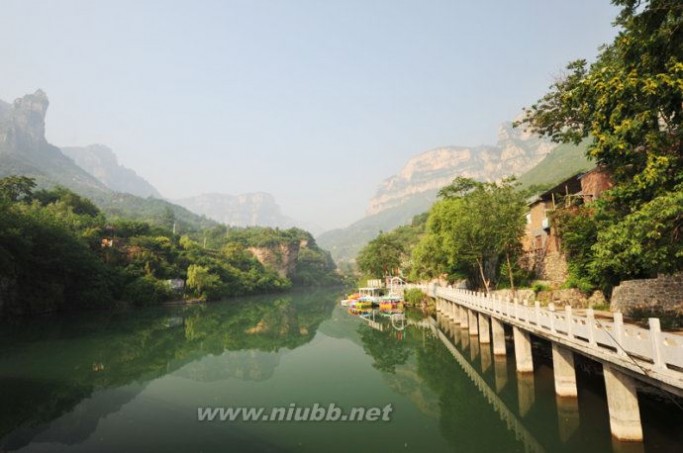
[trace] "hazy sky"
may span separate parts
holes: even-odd
[[[594,58],[598,46],[611,40],[616,32],[611,25],[617,10],[606,0],[254,0],[192,1],[2,0],[0,7],[0,99],[9,101],[42,87],[52,102],[47,117],[47,139],[58,146],[104,143],[115,150],[121,163],[135,170],[171,199],[207,192],[240,193],[259,191],[272,192],[287,215],[328,228],[343,226],[361,217],[380,182],[398,170],[412,155],[437,146],[494,144],[499,123],[509,120],[542,95],[567,62],[576,58]]]

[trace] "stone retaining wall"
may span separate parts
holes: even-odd
[[[662,275],[653,279],[646,279],[623,281],[613,289],[611,301],[611,307],[612,311],[621,311],[626,314],[634,308],[655,308],[667,311],[672,310],[682,311],[683,303],[683,273],[672,275]]]

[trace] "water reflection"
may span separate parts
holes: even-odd
[[[534,378],[533,374],[525,373],[519,373],[517,376],[517,384],[518,396],[519,412],[523,418],[533,406],[535,401],[535,391]]]
[[[571,398],[556,396],[556,400],[558,415],[558,428],[560,439],[564,444],[577,432],[580,422],[580,418],[577,398]]]
[[[495,355],[494,360],[495,384],[496,392],[500,393],[505,387],[508,379],[507,358],[503,356]]]
[[[364,320],[335,305],[335,295],[320,293],[282,297],[253,298],[210,305],[144,310],[121,314],[93,314],[76,318],[54,318],[38,324],[0,326],[0,450],[35,451],[46,445],[79,448],[83,451],[224,450],[252,451],[305,450],[309,451],[398,450],[439,451],[627,451],[634,446],[611,441],[600,375],[593,382],[580,382],[579,399],[556,399],[549,362],[541,357],[532,375],[517,375],[512,357],[492,356],[492,344],[482,344],[464,328],[438,316],[436,320],[417,312],[406,312],[400,322],[373,312]],[[197,405],[234,405],[263,406],[286,405],[293,402],[369,406],[395,405],[395,415],[390,423],[380,424],[197,424]],[[656,436],[651,425],[645,425],[646,439],[658,439],[645,447],[666,451],[681,445],[676,435]]]
[[[232,377],[244,380],[262,381],[271,378],[285,348],[290,350],[307,343],[313,338],[320,323],[330,315],[334,307],[334,297],[320,292],[305,296],[257,297],[223,303],[149,309],[123,313],[93,313],[76,316],[55,317],[23,323],[4,324],[0,330],[0,434],[0,447],[11,451],[34,441],[59,441],[68,445],[86,438],[93,432],[99,420],[136,397],[151,380],[178,370],[178,377],[204,382],[224,380]],[[62,428],[50,422],[73,410],[77,405],[79,410],[78,427]],[[88,399],[108,389],[107,398]],[[49,425],[50,436],[45,436]]]

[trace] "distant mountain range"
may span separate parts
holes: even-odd
[[[295,226],[296,222],[292,219],[282,214],[281,209],[271,194],[260,192],[235,195],[212,193],[181,199],[174,200],[174,202],[192,211],[227,225],[238,226],[266,226],[284,228]]]
[[[283,214],[271,194],[263,193],[235,195],[219,194],[207,194],[171,202],[165,200],[157,189],[133,170],[120,165],[114,151],[103,145],[98,144],[81,147],[65,147],[61,149],[47,142],[45,135],[45,119],[49,103],[47,96],[42,90],[15,100],[12,104],[0,100],[0,177],[18,174],[35,178],[39,188],[46,188],[61,185],[91,199],[109,215],[126,217],[160,223],[168,220],[168,209],[172,211],[176,219],[188,227],[197,228],[218,222],[234,226],[268,226],[285,228],[293,226],[296,222]]]
[[[10,104],[0,101],[0,177],[17,174],[35,178],[38,188],[48,188],[60,185],[92,200],[111,217],[124,217],[147,221],[157,224],[163,224],[169,220],[169,211],[181,229],[200,228],[215,223],[204,217],[199,216],[181,207],[160,199],[142,198],[128,193],[116,192],[92,175],[80,167],[57,147],[47,142],[45,135],[45,118],[49,102],[47,97],[41,89],[32,94],[26,95]]]
[[[325,232],[317,238],[320,245],[331,252],[336,263],[353,261],[361,248],[381,231],[389,231],[397,226],[409,223],[414,216],[428,211],[435,200],[439,189],[449,184],[458,175],[482,181],[495,181],[507,176],[521,175],[520,180],[525,187],[549,185],[579,171],[590,168],[590,164],[584,156],[586,143],[576,146],[556,144],[512,127],[511,121],[500,125],[496,146],[471,147],[451,146],[439,148],[421,153],[410,159],[399,172],[381,183],[376,194],[370,201],[365,217],[345,228]]]
[[[127,193],[143,197],[163,198],[156,188],[134,171],[119,164],[117,157],[113,150],[103,145],[96,144],[83,147],[61,147],[62,153],[73,160],[76,164],[109,188],[117,192]]]

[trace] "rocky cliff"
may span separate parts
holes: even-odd
[[[291,242],[289,243],[281,243],[274,246],[264,247],[251,247],[247,249],[259,260],[259,262],[263,265],[276,271],[281,277],[288,278],[294,277],[298,261],[300,248],[303,246],[300,242]]]
[[[59,184],[81,193],[100,194],[109,190],[95,178],[77,166],[56,147],[48,143],[45,137],[45,117],[49,104],[48,98],[41,89],[32,94],[26,95],[9,104],[4,102],[0,103],[0,177],[16,174],[35,178],[39,186],[44,187]]]
[[[3,142],[7,147],[15,149],[20,148],[46,144],[45,135],[45,123],[44,119],[49,103],[47,96],[42,90],[37,90],[34,94],[25,96],[21,98],[16,99],[11,106],[4,102],[0,109],[0,142]]]
[[[424,152],[410,159],[399,173],[387,179],[381,183],[375,196],[370,201],[366,215],[373,215],[388,209],[399,206],[417,195],[426,196],[433,200],[440,188],[450,183],[457,175],[484,181],[493,181],[512,175],[518,175],[528,170],[541,161],[556,145],[518,129],[512,129],[512,122],[502,124],[499,130],[496,146],[461,147],[457,146],[443,147]]]
[[[271,194],[261,192],[235,195],[212,193],[173,201],[197,214],[202,215],[229,226],[263,226],[287,228],[294,226],[294,221],[282,214],[281,209]]]
[[[26,95],[16,100],[11,104],[0,100],[0,178],[12,175],[21,175],[34,178],[39,188],[48,188],[61,185],[81,195],[89,198],[108,214],[142,220],[164,225],[170,209],[180,228],[197,228],[215,223],[194,214],[183,208],[159,199],[141,198],[128,193],[116,192],[79,166],[59,149],[48,142],[45,136],[45,120],[49,102],[47,96],[41,89],[34,93]]]
[[[117,192],[129,193],[135,195],[145,198],[151,196],[157,198],[162,198],[161,194],[150,183],[140,176],[134,171],[119,164],[116,154],[109,148],[103,145],[97,144],[81,147],[65,147],[61,148],[62,152],[68,157],[72,159],[76,164],[111,189]]]

